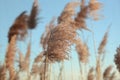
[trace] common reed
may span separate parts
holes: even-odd
[[[38,63],[43,61],[44,59],[44,51],[42,52],[34,59],[34,63]]]
[[[23,11],[16,19],[13,24],[10,28],[8,34],[8,42],[10,42],[12,36],[16,35],[18,39],[19,40],[23,40],[28,32],[28,29],[33,29],[37,26],[38,14],[38,2],[39,1],[35,0],[34,1],[30,15],[26,14],[26,11]]]
[[[26,55],[24,56],[22,55],[24,54],[19,51],[19,67],[21,71],[25,71],[29,72],[29,68],[30,60],[31,46],[31,44],[29,42],[27,49]]]
[[[100,14],[99,16],[98,12],[102,7],[103,6],[102,3],[101,3],[97,0],[90,0],[89,4],[90,12],[89,12],[91,17],[95,20],[99,20],[100,18]]]
[[[0,80],[6,80],[6,75],[7,77],[6,72],[7,70],[5,64],[0,64]]]
[[[78,54],[79,58],[80,61],[84,63],[87,63],[88,61],[89,54],[88,45],[87,47],[86,43],[84,43],[79,39],[76,44],[76,50]]]
[[[95,9],[91,9],[88,3],[88,5],[83,5],[78,2],[71,2],[69,3],[68,3],[61,14],[58,18],[58,23],[55,28],[50,31],[52,32],[50,33],[48,33],[45,35],[49,37],[47,38],[46,36],[45,38],[43,34],[42,37],[42,43],[41,41],[42,45],[44,43],[45,45],[47,41],[47,46],[46,53],[45,53],[50,61],[63,61],[65,59],[69,59],[69,55],[70,57],[69,53],[70,47],[72,44],[75,44],[75,42],[77,39],[77,35],[76,31],[79,29],[83,29],[81,28],[89,30],[90,29],[87,29],[85,20],[87,17],[89,13],[89,10],[97,10],[100,8]],[[78,13],[76,17],[74,17],[76,13],[75,14],[75,9],[73,9],[77,6],[82,6],[80,11]],[[84,0],[82,0],[83,2],[81,3],[84,3]],[[49,31],[45,31],[48,32],[51,30],[49,30],[47,30]],[[46,38],[48,39],[45,39]]]
[[[100,54],[104,53],[104,49],[107,43],[108,37],[108,31],[110,30],[107,30],[100,44],[98,50],[99,55]]]
[[[103,74],[103,78],[104,80],[108,80],[110,78],[110,74],[113,67],[114,66],[110,66],[106,68]]]
[[[60,16],[58,18],[58,24],[62,22],[67,22],[68,23],[72,21],[73,21],[72,16],[76,15],[75,14],[75,8],[81,4],[78,2],[71,2],[67,4],[64,9]]]
[[[55,18],[54,17],[46,27],[46,31],[42,34],[41,38],[40,43],[41,44],[44,51],[44,53],[47,49],[48,45],[48,41],[50,38],[52,34],[52,30],[53,31],[55,27],[55,23],[53,22],[55,22]]]
[[[89,17],[95,20],[98,20],[99,15],[96,13],[101,9],[102,5],[102,4],[96,0],[90,0],[87,5],[85,0],[83,0],[80,2],[70,2],[66,5],[64,9],[60,15],[57,19],[57,21],[53,18],[50,22],[46,27],[46,31],[42,34],[40,42],[42,46],[41,46],[43,50],[37,55],[32,64],[32,68],[29,67],[31,67],[30,63],[31,59],[30,60],[31,52],[31,42],[29,42],[26,53],[22,53],[17,47],[17,40],[25,39],[24,38],[27,33],[28,33],[28,29],[32,30],[32,29],[36,28],[38,19],[39,8],[37,0],[34,0],[34,1],[30,15],[27,15],[25,11],[20,14],[16,19],[14,23],[11,27],[8,34],[9,43],[7,53],[6,51],[5,65],[1,66],[0,67],[0,80],[6,80],[6,75],[7,69],[9,72],[8,76],[10,76],[9,80],[51,80],[50,76],[51,76],[50,74],[52,74],[50,71],[50,65],[54,64],[56,62],[62,62],[62,65],[60,66],[60,70],[57,77],[58,80],[65,80],[66,78],[65,73],[68,73],[63,69],[65,69],[63,64],[65,60],[70,60],[68,59],[72,58],[71,54],[72,47],[75,47],[75,51],[77,52],[79,60],[81,75],[79,72],[78,74],[83,76],[80,77],[86,77],[86,79],[87,80],[114,80],[115,76],[115,75],[114,71],[111,75],[111,66],[106,69],[107,70],[102,71],[102,67],[101,62],[102,64],[101,58],[104,52],[108,37],[108,30],[105,34],[98,48],[98,54],[96,61],[96,65],[89,69],[88,73],[86,69],[87,73],[83,74],[83,68],[81,68],[81,63],[85,63],[85,65],[88,65],[89,61],[90,52],[89,51],[87,43],[83,42],[81,36],[78,35],[77,31],[80,30],[84,29],[88,31],[93,31],[89,29],[89,26],[87,26],[86,21]],[[120,71],[119,58],[120,48],[117,49],[117,53],[115,56],[115,62],[119,71]],[[17,52],[18,49],[19,57],[19,61],[18,70],[15,70],[14,66],[15,64],[15,56]],[[76,78],[77,77],[73,77],[74,71],[72,71],[72,79]],[[76,8],[80,8],[78,12],[74,9]],[[71,69],[75,68],[74,67],[71,63]],[[52,75],[52,77],[53,78],[54,76],[56,80],[56,76]],[[80,78],[84,80],[85,78]],[[55,72],[54,72],[55,75],[57,73]],[[56,68],[57,67],[53,68],[56,69]]]
[[[16,19],[13,24],[10,28],[8,34],[8,42],[10,42],[12,37],[15,35],[16,35],[19,40],[22,40],[25,36],[27,33],[27,20],[28,16],[26,15],[26,11],[25,11],[21,13]]]
[[[62,13],[59,17],[58,19],[58,23],[54,29],[52,30],[51,31],[50,37],[47,44],[48,45],[47,48],[46,54],[49,60],[54,62],[55,61],[64,61],[62,60],[67,59],[69,58],[69,54],[68,54],[70,49],[70,45],[72,45],[74,40],[75,35],[76,35],[75,31],[72,27],[71,25],[73,12],[74,12],[74,6],[77,6],[75,5],[79,3],[74,2],[76,3],[72,2],[74,3],[70,2],[72,3],[68,3],[64,9]]]
[[[120,72],[120,48],[119,46],[116,50],[116,55],[115,53],[114,61],[116,65],[119,72]]]
[[[96,63],[96,79],[101,80],[102,78],[101,66],[101,62],[100,57],[98,57]]]
[[[80,7],[81,10],[77,13],[77,16],[75,18],[75,27],[78,29],[87,29],[88,31],[86,24],[86,19],[88,15],[89,6],[88,8],[87,4],[86,6],[84,2],[86,0],[82,0],[82,2],[80,3],[82,3]]]
[[[30,15],[28,18],[28,25],[29,29],[34,29],[37,25],[38,21],[37,23],[38,19],[38,14],[39,10],[38,12],[39,8],[38,5],[39,7],[38,2],[38,0],[34,0],[34,1]]]
[[[90,68],[89,72],[88,73],[87,80],[94,80],[95,77],[94,72],[94,68]]]
[[[9,70],[10,80],[14,80],[16,73],[14,66],[14,60],[17,48],[16,50],[16,35],[14,35],[11,40],[8,46],[7,53],[6,54],[5,65],[6,63],[6,68]]]

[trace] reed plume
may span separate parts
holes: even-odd
[[[46,27],[46,31],[42,34],[40,43],[41,43],[43,50],[46,51],[48,46],[48,40],[49,40],[53,30],[55,27],[55,23],[54,25],[55,19],[54,17]]]
[[[29,77],[30,79],[29,75],[30,76],[29,72],[30,74],[29,69],[29,65],[30,67],[29,63],[30,59],[29,60],[30,56],[30,44],[29,42],[27,49],[26,55],[24,56],[22,52],[19,50],[18,54],[19,52],[19,70],[18,70],[16,75],[15,80],[30,80]],[[23,78],[23,76],[24,76],[24,77]]]
[[[14,67],[14,59],[16,52],[16,35],[14,35],[11,40],[8,46],[7,52],[6,55],[6,68],[9,70],[10,80],[14,80],[16,73]]]
[[[103,78],[104,80],[108,80],[110,76],[111,71],[113,67],[114,66],[111,66],[107,67],[103,73]]]
[[[29,72],[29,68],[30,60],[31,46],[31,43],[29,43],[27,49],[26,55],[24,57],[23,55],[20,51],[19,54],[19,67],[21,71],[25,71]]]
[[[38,80],[44,80],[44,73],[46,68],[44,66],[45,63],[43,61],[45,60],[44,51],[40,53],[34,60],[34,62],[32,66],[31,75],[31,80],[35,79]],[[45,68],[45,69],[44,70],[44,68]],[[46,74],[45,73],[45,75],[46,75]]]
[[[47,46],[46,51],[45,53],[50,61],[61,61],[65,59],[69,59],[69,56],[70,46],[75,43],[77,35],[76,32],[79,29],[83,29],[81,28],[89,30],[90,29],[87,29],[85,20],[87,17],[89,10],[90,10],[89,5],[85,5],[84,2],[84,0],[82,0],[83,5],[81,6],[81,10],[79,11],[77,16],[75,17],[74,18],[75,14],[75,7],[81,4],[78,2],[72,2],[68,3],[61,14],[58,18],[58,23],[51,31],[49,30],[51,33],[49,34],[48,32],[47,36],[48,36],[47,41],[45,36],[43,33],[41,40],[41,43],[46,45],[43,47]],[[87,52],[82,56],[88,56],[88,53]],[[84,52],[85,50],[87,51],[87,46],[86,49],[84,47]],[[85,47],[86,45],[83,46]],[[45,31],[47,32],[49,31]]]
[[[96,0],[90,0],[89,5],[90,12],[89,13],[91,17],[95,20],[99,20],[99,16],[98,11],[99,10],[102,8],[102,3],[101,3]]]
[[[34,62],[32,66],[32,70],[31,70],[31,80],[36,79],[36,80],[43,80],[43,77],[44,77],[44,71],[43,70],[45,69],[42,67],[44,63],[43,62],[45,60],[44,51],[41,52],[34,60]],[[39,63],[41,64],[39,65]],[[43,73],[42,73],[43,72]],[[41,79],[40,78],[41,78]]]
[[[101,69],[101,62],[100,57],[98,57],[96,63],[96,78],[97,80],[101,80],[102,76]]]
[[[116,65],[119,72],[120,72],[120,45],[116,50],[116,55],[115,53],[114,61]]]
[[[76,15],[74,22],[75,20],[75,28],[78,29],[87,29],[88,30],[86,26],[86,22],[85,19],[87,18],[88,14],[89,7],[88,6],[84,4],[84,0],[82,0],[82,2],[80,3],[82,3],[80,7],[81,7],[79,12],[77,13],[77,17]]]
[[[19,40],[25,39],[24,38],[27,33],[27,20],[28,16],[26,15],[26,11],[25,11],[21,13],[16,19],[13,24],[10,28],[8,34],[8,40],[9,38],[8,42],[10,42],[12,37],[15,35],[16,35]]]
[[[65,8],[64,9],[64,10],[60,16],[59,15],[58,21],[58,25],[56,25],[56,26],[51,32],[50,37],[47,44],[48,45],[47,48],[46,54],[49,60],[54,62],[55,61],[61,61],[65,59],[68,59],[69,57],[69,53],[70,47],[73,43],[75,39],[76,34],[75,30],[72,26],[72,22],[71,21],[74,10],[73,12],[74,9],[73,9],[75,5],[75,4],[79,4],[78,3],[74,3],[70,2],[72,3],[67,4]]]
[[[95,76],[93,72],[94,72],[94,68],[90,68],[89,72],[88,73],[87,80],[94,80]]]
[[[108,38],[108,34],[109,30],[107,30],[106,33],[105,33],[103,38],[98,48],[98,54],[100,54],[104,53],[104,49],[107,43]]]
[[[42,62],[43,61],[45,56],[44,57],[45,52],[43,51],[34,59],[34,63]]]
[[[48,54],[46,53],[47,51],[48,46],[48,42],[51,36],[52,32],[53,31],[55,27],[54,23],[54,19],[53,18],[47,27],[46,25],[46,29],[45,33],[42,34],[41,41],[40,42],[42,46],[43,50],[42,54],[43,52],[42,57],[40,53],[40,56],[37,56],[35,60],[36,61],[41,60],[44,56],[44,74],[41,73],[41,79],[45,79],[44,80],[46,79],[46,71],[47,73],[46,69],[48,66],[47,65],[50,60],[48,60]]]
[[[37,26],[38,16],[38,0],[34,0],[34,1],[30,15],[28,19],[28,25],[29,29],[33,29]]]
[[[46,33],[44,33],[41,39],[41,44],[42,44],[45,51],[46,51],[45,54],[46,55],[48,56],[49,60],[53,61],[57,61],[61,59],[61,58],[64,59],[66,55],[63,54],[67,51],[66,48],[66,47],[70,45],[67,43],[70,43],[66,41],[69,40],[70,37],[72,40],[72,35],[71,37],[72,32],[71,29],[73,28],[67,28],[66,30],[67,24],[64,28],[62,25],[63,24],[58,24],[60,25],[56,27],[50,24],[49,25],[47,28]],[[69,30],[69,35],[68,33]]]
[[[75,14],[75,8],[81,4],[78,2],[71,2],[67,4],[64,9],[60,16],[58,18],[58,24],[62,22],[69,22],[73,21],[72,16],[76,15]]]
[[[67,25],[61,24],[59,24],[53,31],[50,38],[48,42],[48,46],[46,54],[48,54],[48,59],[52,61],[60,61],[66,59],[70,58],[69,57],[69,53],[68,55],[70,49],[70,45],[72,45],[74,40],[74,38],[76,34],[73,30],[72,28]]]
[[[6,68],[5,64],[1,65],[3,64],[0,64],[0,80],[6,80],[7,76],[6,75]]]
[[[96,0],[89,0],[91,1],[87,4],[89,5],[85,5],[85,0],[82,0],[81,3],[80,10],[77,14],[77,15],[74,20],[75,20],[75,26],[73,26],[77,29],[84,29],[90,31],[87,27],[86,22],[86,20],[89,16],[90,14],[91,18],[93,18],[94,20],[98,20],[98,16],[97,13],[99,9],[100,11],[101,7],[102,4]]]
[[[79,58],[80,61],[84,63],[87,63],[88,62],[89,52],[87,44],[82,42],[79,38],[76,44],[76,50],[78,54]]]
[[[8,34],[8,40],[9,38],[8,42],[10,42],[12,36],[16,35],[18,39],[19,40],[23,40],[24,39],[26,34],[28,33],[27,30],[29,29],[33,29],[37,26],[38,14],[38,2],[39,1],[35,0],[33,4],[32,9],[30,15],[28,15],[27,16],[26,11],[23,11],[16,19],[13,24],[10,28]]]

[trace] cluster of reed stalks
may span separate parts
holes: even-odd
[[[66,60],[70,61],[71,57],[71,49],[74,45],[75,46],[75,50],[78,56],[79,63],[78,61],[78,63],[80,68],[80,72],[76,74],[80,75],[79,79],[77,80],[115,80],[116,74],[116,72],[112,70],[114,66],[110,65],[106,69],[102,67],[103,59],[104,59],[105,49],[107,43],[109,30],[107,30],[97,50],[95,53],[96,61],[96,66],[91,67],[84,75],[84,69],[82,69],[82,65],[84,66],[88,64],[90,54],[88,46],[86,42],[82,41],[81,36],[78,35],[77,31],[80,30],[80,31],[83,29],[93,33],[93,31],[88,28],[86,22],[87,18],[90,18],[94,20],[99,20],[99,16],[98,11],[102,8],[102,4],[96,0],[90,0],[87,5],[85,2],[87,2],[85,0],[81,0],[81,2],[69,2],[65,7],[61,14],[57,19],[53,18],[50,22],[46,27],[46,31],[42,34],[40,41],[41,45],[42,45],[43,51],[41,51],[39,55],[36,56],[33,63],[32,62],[30,66],[31,45],[31,41],[29,41],[26,54],[24,55],[20,50],[17,45],[17,42],[26,38],[28,31],[34,29],[37,25],[38,15],[39,9],[38,2],[39,1],[35,0],[34,1],[31,12],[29,15],[24,11],[18,16],[13,24],[10,28],[8,34],[8,47],[6,53],[5,60],[4,64],[0,64],[0,80],[69,80],[64,76],[66,75],[64,66],[65,64],[65,60]],[[115,56],[115,62],[119,71],[120,71],[120,48],[117,49],[117,53]],[[60,69],[59,71],[55,71],[52,67],[56,66],[56,61],[59,65]],[[15,57],[15,55],[19,55],[19,59],[17,61],[19,65],[17,66],[18,68],[15,67],[16,62]],[[74,77],[74,72],[72,69],[71,73],[72,72],[71,80],[75,80]],[[75,8],[77,8],[78,6],[80,10],[77,12]],[[71,68],[72,66],[72,61],[71,63]]]

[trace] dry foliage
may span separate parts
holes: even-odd
[[[16,19],[13,24],[10,28],[8,34],[8,40],[9,38],[8,42],[10,42],[10,41],[12,37],[12,36],[16,35],[18,39],[18,40],[22,40],[26,37],[25,36],[28,32],[27,33],[28,29],[33,29],[37,26],[38,14],[38,5],[36,4],[38,4],[37,0],[35,0],[33,4],[32,9],[30,15],[30,16],[26,14],[26,11],[23,11]]]
[[[116,50],[117,54],[115,54],[115,56],[114,61],[117,67],[117,68],[119,71],[120,73],[120,48],[119,46]]]
[[[34,1],[30,15],[28,19],[28,25],[29,29],[33,29],[37,26],[38,14],[38,8],[39,4],[38,6],[38,0],[34,0]]]
[[[109,79],[111,70],[112,70],[112,66],[110,66],[106,68],[103,74],[103,78],[106,80],[107,79]]]
[[[21,40],[25,38],[25,36],[28,32],[28,29],[33,29],[37,26],[39,6],[38,7],[38,2],[39,1],[35,0],[34,1],[30,14],[31,15],[27,15],[25,11],[20,14],[16,19],[13,24],[10,28],[8,35],[9,44],[8,47],[6,54],[5,60],[5,64],[4,65],[0,65],[0,80],[7,80],[6,78],[8,77],[8,80],[47,80],[51,80],[50,75],[50,69],[51,61],[53,65],[53,63],[58,62],[64,62],[64,60],[68,60],[72,57],[70,53],[71,49],[75,44],[75,49],[78,54],[79,62],[86,63],[85,65],[87,65],[89,58],[90,53],[86,42],[85,44],[77,33],[78,30],[84,29],[90,31],[87,26],[86,23],[87,18],[91,18],[95,20],[96,20],[100,19],[98,18],[99,16],[97,12],[101,9],[102,5],[101,3],[96,0],[90,0],[86,5],[85,0],[81,0],[81,4],[80,2],[70,2],[66,5],[64,9],[60,15],[57,19],[57,23],[55,25],[56,20],[54,17],[46,27],[46,31],[42,34],[40,42],[42,46],[43,50],[39,55],[35,58],[31,68],[30,62],[31,46],[31,42],[29,42],[25,56],[23,54],[19,49],[16,49],[17,40]],[[103,72],[102,69],[102,63],[101,58],[106,46],[108,37],[108,30],[104,35],[103,39],[100,44],[98,49],[98,53],[96,57],[96,67],[95,65],[96,70],[95,71],[93,66],[88,72],[87,75],[81,74],[79,73],[77,74],[84,75],[85,78],[86,76],[86,80],[114,80],[115,76],[115,72],[111,73],[112,66],[107,67]],[[120,48],[117,49],[117,53],[115,56],[115,62],[119,71],[120,71]],[[19,66],[18,64],[19,69],[17,70],[16,71],[14,67],[15,57],[17,50],[19,50],[18,55],[19,53]],[[63,63],[60,69],[60,72],[57,77],[62,80],[64,67]],[[78,12],[74,9],[80,6],[80,10]],[[9,72],[8,74],[10,77],[6,76],[7,72],[7,69]],[[55,77],[55,74],[54,76],[51,77]]]
[[[104,53],[104,49],[107,43],[108,37],[108,31],[107,31],[104,36],[100,44],[98,50],[99,55],[100,54]]]
[[[88,75],[87,80],[94,80],[95,77],[94,72],[94,68],[91,68],[88,73]]]
[[[27,17],[29,16],[26,15],[26,11],[25,11],[21,13],[16,19],[14,23],[10,28],[9,30],[8,37],[9,40],[8,41],[10,42],[12,37],[15,35],[19,38],[17,39],[22,39],[26,36],[24,35],[27,34]]]
[[[89,52],[88,47],[86,43],[84,43],[79,39],[76,44],[76,50],[78,54],[79,58],[80,61],[84,63],[87,63],[88,62]]]
[[[1,65],[3,64],[0,64],[0,80],[6,80],[6,68],[5,64]]]
[[[11,40],[8,46],[8,49],[6,54],[6,58],[5,63],[6,61],[6,67],[9,71],[10,76],[10,80],[14,80],[16,73],[14,67],[14,60],[16,52],[16,35],[14,35]]]

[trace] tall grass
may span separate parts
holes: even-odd
[[[80,75],[79,80],[115,80],[116,75],[116,71],[112,71],[113,67],[109,66],[105,69],[102,67],[103,57],[107,43],[108,37],[108,33],[109,31],[107,30],[97,50],[95,49],[96,65],[91,67],[87,70],[85,67],[83,70],[83,65],[84,67],[88,65],[89,65],[89,58],[91,54],[90,53],[88,45],[85,41],[82,40],[81,36],[78,35],[77,31],[79,30],[81,31],[82,29],[86,30],[90,32],[94,32],[88,28],[86,20],[90,18],[95,21],[100,19],[100,15],[98,13],[102,6],[102,4],[96,0],[91,0],[86,4],[86,0],[81,0],[81,2],[70,2],[67,4],[58,18],[53,18],[47,26],[45,31],[42,35],[40,39],[40,44],[42,45],[42,49],[44,49],[35,58],[33,63],[32,63],[30,58],[31,54],[31,48],[32,44],[30,39],[27,49],[27,53],[26,51],[25,56],[22,51],[20,51],[18,46],[17,45],[17,41],[25,39],[29,29],[33,29],[38,26],[37,25],[39,9],[38,1],[34,0],[34,2],[31,11],[29,15],[24,11],[16,18],[13,24],[10,28],[8,34],[8,47],[6,53],[4,64],[0,64],[0,80],[54,80],[66,80],[67,78],[71,78],[71,80],[75,80],[77,74]],[[69,72],[66,72],[65,68],[66,60],[68,61],[72,58],[71,53],[71,51],[74,46],[74,48],[78,57],[78,62],[80,70],[79,72],[74,74],[75,70],[75,69],[73,64],[71,60],[71,72],[70,77],[67,77]],[[117,53],[115,56],[115,63],[117,66],[117,68],[120,72],[120,48],[117,48]],[[19,56],[18,63],[19,64],[17,69],[15,66],[15,60],[17,54]],[[58,67],[61,69],[57,69],[57,67],[52,66],[55,64],[62,64]],[[75,8],[79,8],[79,9],[78,13]],[[58,70],[56,72],[52,72],[55,71],[55,68]],[[31,63],[32,65],[29,64]]]

